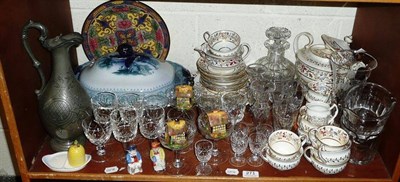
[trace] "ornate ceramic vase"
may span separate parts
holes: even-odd
[[[38,97],[39,111],[40,117],[45,128],[51,137],[50,145],[53,150],[58,151],[66,151],[75,139],[81,142],[85,140],[81,124],[82,119],[91,111],[90,98],[75,77],[70,63],[69,50],[72,46],[76,46],[82,43],[82,36],[78,33],[73,33],[61,36],[61,35],[51,39],[47,39],[47,28],[41,24],[31,21],[23,28],[22,37],[24,46],[40,76],[42,85],[40,89],[35,91]],[[34,56],[28,42],[28,31],[31,27],[39,30],[41,34],[39,38],[43,47],[51,51],[53,60],[52,69],[52,73],[47,83],[43,72],[40,66],[40,62]]]

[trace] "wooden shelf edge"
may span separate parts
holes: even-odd
[[[333,182],[338,181],[343,182],[347,181],[352,182],[360,181],[365,182],[389,182],[393,180],[390,178],[383,179],[381,178],[377,179],[365,178],[329,178],[329,176],[325,177],[299,177],[295,176],[289,177],[269,177],[249,178],[245,178],[238,176],[183,176],[161,175],[151,175],[139,174],[135,175],[125,174],[106,174],[84,173],[53,173],[49,174],[48,172],[29,172],[28,174],[29,178],[34,179],[59,179],[80,180],[84,178],[86,180],[99,180],[122,181],[178,181],[208,181],[212,180],[225,181],[247,181],[251,180],[272,181],[331,181]]]

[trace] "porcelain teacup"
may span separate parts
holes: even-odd
[[[348,133],[344,130],[336,126],[329,125],[325,125],[315,129],[311,129],[308,133],[308,137],[311,142],[312,146],[317,149],[321,148],[322,150],[331,151],[335,151],[346,150],[348,147],[350,140]]]
[[[261,153],[260,155],[263,160],[267,162],[273,167],[277,169],[282,171],[289,170],[294,168],[300,163],[301,157],[302,155],[303,157],[303,150],[301,147],[300,149],[293,159],[283,161],[276,158],[271,153],[271,149],[270,151],[266,145],[261,151]]]
[[[316,169],[324,174],[336,174],[340,172],[347,166],[347,162],[341,163],[342,164],[333,165],[327,164],[319,160],[318,157],[311,152],[309,154],[305,151],[303,156],[307,159],[306,160],[310,162]]]
[[[241,39],[239,35],[235,32],[230,30],[220,30],[210,34],[208,31],[204,32],[203,37],[209,49],[210,53],[218,57],[232,57],[236,56],[238,52],[241,52],[240,56],[243,57],[247,57],[248,54],[250,50],[250,45],[246,43],[241,43]]]
[[[267,148],[270,152],[270,156],[278,160],[283,161],[289,161],[295,159],[302,148],[306,141],[306,137],[305,135],[301,136],[299,136],[293,132],[288,130],[282,129],[281,130],[277,130],[275,131],[269,136],[268,141]]]
[[[301,110],[305,110],[305,114],[308,121],[313,124],[319,126],[331,124],[335,121],[334,120],[338,114],[339,111],[337,105],[335,104],[330,105],[330,104],[323,102],[318,101],[314,101],[306,104],[307,105],[302,106]],[[334,111],[333,115],[332,113],[333,109]]]
[[[322,163],[329,165],[338,165],[343,164],[348,162],[350,158],[351,148],[351,142],[349,142],[344,149],[340,150],[332,151],[326,149],[323,145],[317,149],[312,146],[307,146],[304,150],[305,153],[309,151],[310,151],[310,153],[314,155],[314,157],[320,161]]]

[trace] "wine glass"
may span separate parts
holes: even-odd
[[[200,162],[200,164],[196,166],[196,175],[207,175],[211,174],[212,170],[211,166],[206,163],[211,159],[211,158],[213,147],[213,145],[211,141],[204,139],[200,139],[202,140],[198,140],[195,144],[195,154],[197,158]]]
[[[92,155],[92,161],[100,163],[102,163],[106,161],[110,158],[110,155],[106,156],[105,143],[110,139],[112,132],[111,122],[106,123],[96,122],[91,114],[90,116],[89,116],[83,119],[82,124],[82,128],[83,126],[84,133],[87,138],[92,144],[96,145],[96,154]]]
[[[126,94],[122,94],[117,97],[118,101],[118,108],[120,116],[125,122],[128,121],[132,121],[136,123],[137,124],[138,123],[138,119],[142,116],[142,101],[141,96],[135,93],[124,93]],[[142,137],[136,135],[135,139],[132,143],[136,145],[138,145],[142,143],[145,139]]]
[[[247,124],[243,123],[237,123],[239,124],[235,125],[230,137],[231,147],[234,153],[234,155],[229,161],[233,166],[238,167],[244,166],[246,163],[246,158],[242,156],[244,152],[245,152],[248,145],[248,139],[247,139],[249,132],[249,128]]]
[[[165,124],[165,111],[163,107],[156,105],[148,105],[144,107],[142,120],[139,123],[139,128],[142,135],[149,140],[150,143],[159,136],[160,133]]]
[[[109,123],[110,121],[110,116],[113,110],[117,108],[118,104],[117,98],[116,94],[115,94],[111,92],[100,92],[96,94],[91,98],[91,102],[94,115],[96,122],[103,123]]]
[[[241,121],[244,117],[247,101],[247,95],[241,92],[229,92],[222,95],[221,101],[222,99],[222,108],[227,111],[229,115],[229,119],[231,119],[233,124],[234,125]]]
[[[261,166],[263,163],[263,161],[260,156],[259,156],[263,147],[265,146],[267,139],[265,134],[256,132],[252,132],[248,137],[248,141],[250,150],[252,153],[252,154],[247,160],[247,162],[250,166],[257,167]]]
[[[157,95],[153,94],[155,95],[148,95],[143,98],[143,106],[155,105],[160,106],[164,108],[168,107],[170,102],[169,98],[163,95]]]
[[[118,110],[114,110],[111,117],[114,138],[118,141],[122,143],[124,154],[126,150],[127,152],[129,142],[133,141],[137,135],[138,117],[137,115],[134,119],[131,115],[129,119],[129,120],[123,118]],[[125,159],[125,155],[124,155],[120,155],[123,156],[119,159],[123,160]]]
[[[167,113],[167,121],[175,121],[184,120],[190,122],[195,122],[195,116],[196,114],[194,110],[193,109],[187,110],[183,110],[175,108],[170,108]],[[192,150],[193,149],[192,145],[194,144],[191,144],[191,146],[186,148],[187,149],[180,150],[181,154],[184,154]]]
[[[173,175],[183,175],[189,173],[191,169],[191,165],[186,163],[180,159],[180,151],[186,148],[193,142],[196,132],[196,128],[194,122],[182,122],[171,121],[166,123],[163,128],[161,133],[158,138],[161,143],[164,147],[173,151],[175,156],[173,162],[167,162],[167,168],[166,172]]]
[[[211,164],[213,165],[217,165],[225,162],[229,159],[228,158],[226,153],[227,152],[221,149],[218,149],[217,144],[217,142],[226,138],[230,135],[233,129],[233,124],[227,120],[227,113],[224,111],[219,110],[218,112],[216,109],[214,113],[214,111],[208,112],[210,113],[201,112],[198,118],[198,128],[201,134],[207,139],[209,139],[213,141],[213,151],[211,160]],[[222,122],[216,122],[212,118],[216,113],[220,113],[223,115],[224,119],[219,120]],[[210,118],[208,115],[211,115],[211,119]]]

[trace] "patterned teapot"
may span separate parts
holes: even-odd
[[[321,36],[325,44],[313,44],[313,36],[307,32],[302,32],[295,37],[293,49],[296,54],[296,72],[299,79],[303,85],[314,93],[321,94],[320,98],[328,97],[331,93],[333,89],[337,90],[346,85],[349,80],[353,79],[354,74],[349,74],[349,72],[352,68],[355,62],[350,61],[346,62],[332,61],[332,57],[338,57],[340,51],[347,50],[352,54],[349,44],[352,40],[348,37],[345,37],[345,40],[341,40],[324,35]],[[304,47],[300,49],[299,40],[303,35],[308,39],[308,43]],[[341,60],[354,60],[351,58],[345,57],[341,57]],[[309,86],[319,84],[318,88]],[[305,97],[309,101],[313,101],[314,99]],[[329,99],[325,100],[329,102]],[[317,100],[320,101],[324,100]]]

